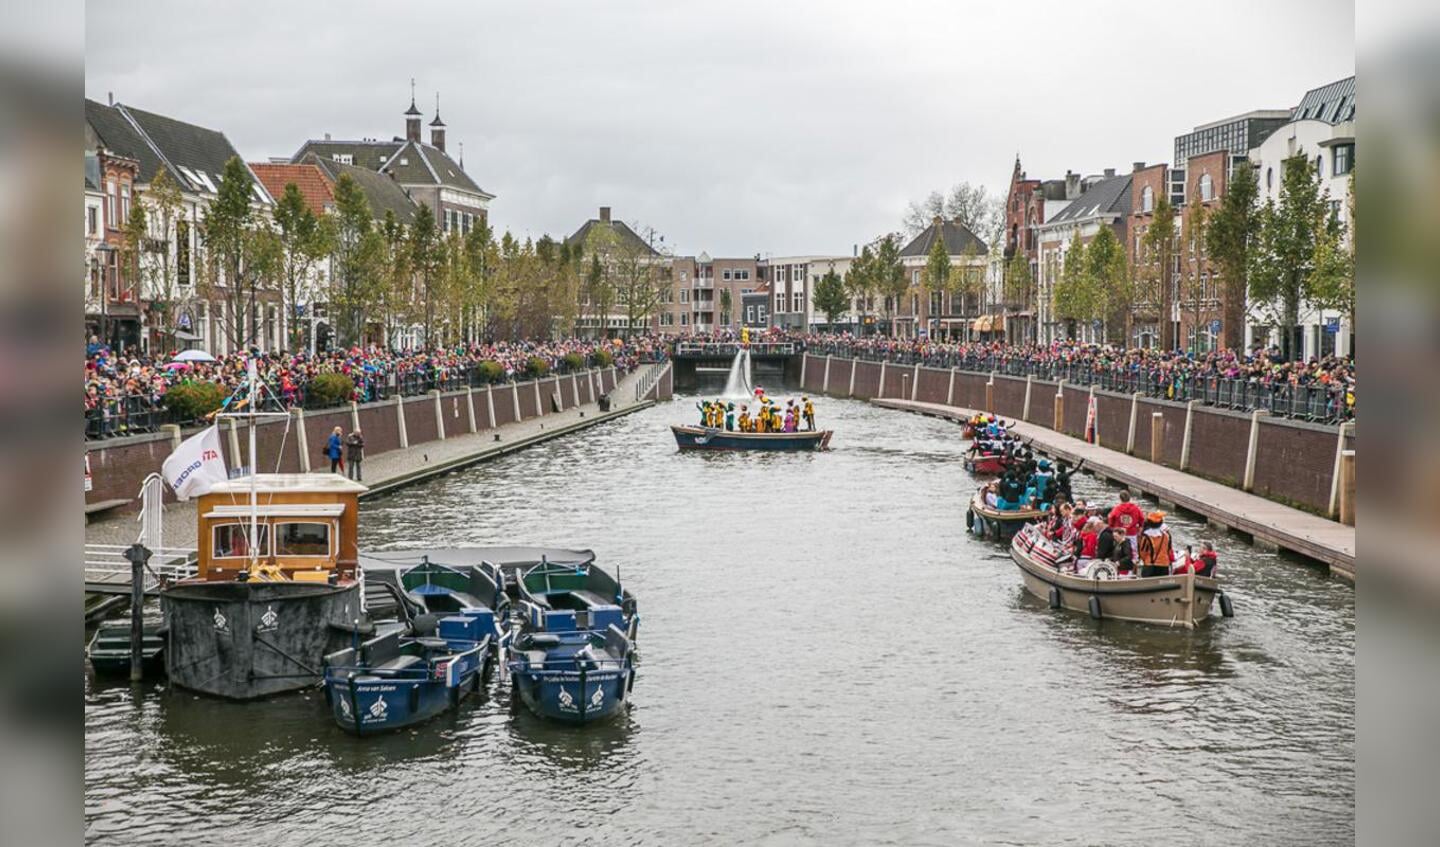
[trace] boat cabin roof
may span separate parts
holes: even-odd
[[[301,473],[261,473],[254,475],[256,492],[263,494],[288,493],[355,494],[366,492],[368,487],[338,474],[326,473],[305,474]],[[247,475],[219,482],[211,486],[210,493],[220,494],[247,495],[251,492],[251,476]]]

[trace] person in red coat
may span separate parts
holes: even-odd
[[[1139,506],[1132,502],[1128,490],[1120,492],[1120,503],[1111,510],[1108,517],[1108,524],[1112,527],[1123,530],[1134,552],[1137,537],[1141,530],[1145,519],[1144,513]]]

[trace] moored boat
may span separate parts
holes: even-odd
[[[1010,463],[1005,455],[967,455],[963,461],[964,468],[969,472],[982,475],[998,475],[1003,473]]]
[[[1223,615],[1230,616],[1231,608],[1216,579],[1191,573],[1179,573],[1150,577],[1118,577],[1112,563],[1094,560],[1080,572],[1068,571],[1065,558],[1059,555],[1054,544],[1045,538],[1036,524],[1017,532],[1011,543],[1011,556],[1021,571],[1026,589],[1033,595],[1048,602],[1051,607],[1087,613],[1094,617],[1193,628],[1206,619],[1218,596]]]
[[[103,622],[97,627],[87,648],[87,656],[96,674],[102,676],[116,676],[129,674],[131,659],[131,622],[128,618]],[[161,623],[146,620],[142,625],[142,671],[147,677],[163,669],[163,659],[165,636]]]
[[[826,450],[834,431],[826,430],[786,432],[745,433],[715,428],[672,424],[671,429],[680,450],[732,450],[795,451]]]
[[[335,474],[260,474],[217,483],[197,499],[198,543],[195,577],[166,585],[159,594],[166,633],[165,666],[171,681],[181,688],[230,699],[246,700],[308,687],[320,683],[322,658],[365,630],[357,578],[357,530],[358,496],[366,487]]]
[[[528,570],[520,580],[521,631],[516,638],[508,667],[512,676],[512,695],[540,717],[564,722],[582,724],[604,719],[618,713],[629,699],[635,677],[636,650],[634,644],[639,621],[634,598],[614,579],[591,562],[561,563],[546,560]]]
[[[983,488],[977,491],[967,512],[967,528],[978,535],[996,540],[1010,540],[1024,525],[1045,516],[1045,512],[1040,509],[1027,507],[1022,509],[1004,510],[988,504],[985,500]]]

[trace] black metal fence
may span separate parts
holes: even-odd
[[[407,397],[424,395],[433,390],[447,392],[498,384],[519,383],[537,378],[533,372],[497,373],[478,364],[458,369],[424,372],[367,372],[360,376],[351,375],[355,385],[355,400],[362,403],[388,400],[396,396]],[[183,417],[165,405],[162,397],[157,399],[147,394],[133,394],[104,399],[94,407],[85,409],[85,439],[96,440],[157,432],[164,424],[177,424],[183,427],[199,423],[196,419]],[[352,398],[331,398],[310,391],[308,382],[285,389],[270,381],[267,392],[280,399],[275,408],[288,409],[322,410],[348,404]],[[586,372],[590,367],[573,368],[563,361],[556,367],[537,377],[545,378]],[[663,354],[641,357],[649,361],[663,361]],[[615,367],[624,372],[632,368],[616,363]]]
[[[1123,369],[1099,368],[1087,363],[1041,362],[938,351],[925,354],[857,348],[841,343],[808,344],[808,352],[819,355],[835,355],[863,360],[977,372],[1055,381],[1063,379],[1070,385],[1093,386],[1106,390],[1180,402],[1195,401],[1207,406],[1247,412],[1262,408],[1274,416],[1334,425],[1355,419],[1355,412],[1342,385],[1293,385],[1286,383],[1265,383],[1258,380],[1167,372],[1159,369]]]

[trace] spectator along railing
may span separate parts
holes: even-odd
[[[1333,425],[1353,420],[1356,414],[1345,386],[1332,384],[1292,384],[1284,381],[1266,382],[1256,379],[1187,373],[1155,368],[1108,368],[1089,363],[1029,360],[995,355],[981,356],[944,351],[921,354],[912,351],[875,349],[831,342],[808,345],[809,353],[941,368],[1056,381],[1063,379],[1070,385],[1091,386],[1122,393],[1139,393],[1147,397],[1184,402],[1193,400],[1208,406],[1239,411],[1263,410],[1275,416]]]

